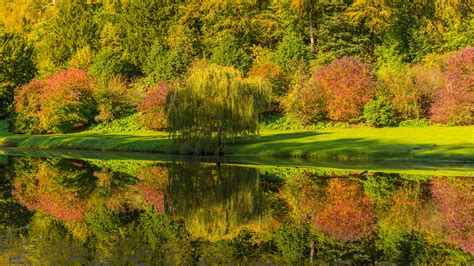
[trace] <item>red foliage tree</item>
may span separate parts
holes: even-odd
[[[375,85],[374,79],[369,65],[362,63],[351,57],[346,57],[337,60],[317,71],[315,75],[315,85],[320,87],[325,97],[326,103],[326,109],[329,119],[337,121],[348,121],[359,117],[364,105],[371,99],[374,93]]]
[[[468,252],[474,254],[474,194],[473,190],[474,186],[474,182],[471,178],[457,179],[453,182],[445,177],[435,178],[431,181],[431,192],[436,207],[441,213],[442,226],[445,230],[447,234],[447,241],[459,247]]]
[[[52,75],[46,80],[46,84],[40,99],[41,101],[41,109],[38,115],[40,120],[41,127],[46,131],[52,133],[59,133],[70,132],[74,130],[85,126],[93,120],[96,110],[96,106],[93,94],[94,85],[92,81],[83,70],[65,70]]]
[[[157,86],[149,90],[146,97],[142,103],[138,105],[138,109],[142,114],[142,124],[148,128],[157,130],[161,129],[165,129],[167,126],[166,103],[166,99],[168,94],[172,87],[171,85],[163,82],[160,82]]]
[[[331,235],[337,239],[348,241],[353,241],[368,235],[372,232],[375,215],[369,198],[365,196],[359,185],[353,181],[337,179],[331,179],[325,191],[325,198],[320,209],[314,214],[314,220],[317,227],[321,230]]]
[[[474,107],[474,47],[469,47],[462,50],[450,57],[445,65],[445,76],[446,82],[444,87],[440,89],[436,96],[431,109],[431,121],[439,123],[444,123],[454,125],[468,125],[473,123]]]
[[[31,82],[16,90],[14,99],[15,107],[15,111],[16,115],[13,124],[15,132],[22,133],[32,134],[41,133],[41,129],[39,123],[38,113],[40,110],[40,98],[44,88],[46,82],[35,80],[31,81]]]
[[[33,80],[15,92],[15,104],[16,118],[14,124],[15,130],[20,133],[66,133],[85,126],[93,120],[96,109],[96,104],[93,95],[94,82],[88,78],[85,71],[81,70],[65,70],[50,76],[44,81]]]

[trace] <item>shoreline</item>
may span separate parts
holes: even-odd
[[[227,152],[223,157],[272,159],[271,158],[345,161],[349,162],[353,161],[406,162],[441,163],[474,163],[474,126],[460,127],[438,127],[432,126],[423,128],[363,128],[295,131],[266,131],[254,138],[237,140],[235,144],[228,147]],[[166,133],[160,132],[143,132],[116,134],[108,134],[84,132],[80,133],[46,135],[18,135],[10,133],[0,134],[0,147],[48,150],[54,149],[67,151],[76,150],[145,153],[166,156],[184,156],[170,153],[171,141]]]

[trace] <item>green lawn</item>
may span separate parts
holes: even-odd
[[[259,138],[249,141],[239,142],[229,150],[234,154],[281,157],[292,157],[349,160],[374,159],[381,160],[408,160],[412,161],[451,160],[474,161],[474,126],[464,127],[438,127],[432,126],[421,128],[409,128],[405,127],[393,128],[384,128],[378,129],[372,128],[336,129],[329,130],[303,131],[263,132]]]
[[[229,148],[229,153],[236,156],[256,157],[309,158],[330,160],[334,159],[347,161],[352,160],[421,161],[457,161],[474,162],[474,126],[462,127],[438,127],[433,126],[421,128],[384,128],[380,129],[370,128],[339,129],[308,131],[270,131],[262,132],[261,136],[248,140],[240,140]],[[122,151],[166,153],[171,142],[166,133],[154,132],[147,132],[120,134],[104,134],[88,132],[71,134],[45,135],[15,135],[5,130],[4,123],[0,123],[0,146],[48,149],[71,149],[113,151]]]

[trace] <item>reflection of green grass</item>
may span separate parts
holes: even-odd
[[[420,128],[384,128],[380,129],[370,128],[339,129],[308,131],[265,131],[258,138],[247,140],[241,140],[228,149],[230,153],[237,156],[256,157],[262,158],[271,157],[294,158],[307,158],[344,161],[355,160],[419,161],[474,161],[474,126],[464,127],[437,127],[433,126]],[[0,145],[14,147],[52,149],[73,149],[111,151],[122,151],[166,153],[171,142],[168,138],[166,133],[154,132],[126,133],[122,134],[105,134],[94,132],[87,132],[71,134],[45,135],[15,135],[5,131],[4,124],[0,120]]]
[[[102,152],[79,150],[50,150],[7,148],[0,151],[0,164],[6,164],[6,160],[7,156],[20,156],[75,159],[87,160],[93,164],[100,166],[104,165],[117,171],[129,173],[128,169],[134,169],[133,165],[143,166],[159,162],[166,162],[187,161],[198,162],[204,164],[213,164],[218,162],[230,165],[235,165],[259,168],[260,169],[273,169],[273,171],[287,171],[287,169],[311,169],[315,170],[341,174],[351,172],[359,173],[365,170],[372,172],[397,173],[404,174],[438,176],[469,176],[474,177],[474,164],[468,163],[415,162],[363,161],[338,161],[310,160],[299,158],[246,157],[242,156],[208,157],[173,156],[158,154],[140,153],[110,152],[106,151]]]

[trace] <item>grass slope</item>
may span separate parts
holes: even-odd
[[[236,144],[229,148],[230,153],[237,156],[246,156],[294,158],[308,158],[332,160],[376,160],[399,161],[457,161],[474,162],[474,126],[464,127],[432,127],[410,128],[406,127],[392,128],[362,128],[307,131],[265,131],[259,137],[248,140],[239,140]],[[0,123],[0,146],[48,149],[75,149],[88,150],[166,153],[171,142],[166,133],[154,132],[144,132],[120,134],[109,134],[93,132],[87,132],[71,134],[43,135],[15,135],[5,130],[4,123]]]

